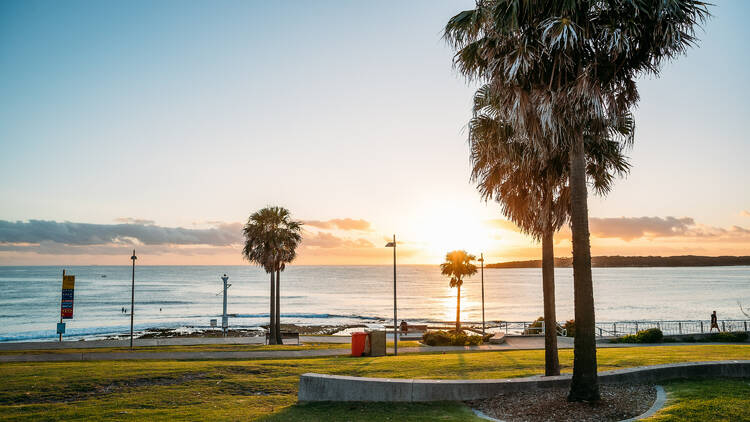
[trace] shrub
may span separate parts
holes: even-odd
[[[481,335],[468,335],[462,331],[458,332],[452,331],[429,331],[423,334],[422,341],[425,344],[432,346],[443,346],[452,345],[456,346],[473,345],[481,345],[483,340]]]
[[[663,335],[662,331],[658,328],[651,328],[644,330],[640,331],[635,335],[638,339],[638,343],[660,343],[663,339]]]
[[[469,335],[467,338],[467,345],[473,346],[480,345],[483,343],[483,337],[480,335]]]
[[[718,333],[713,333],[708,337],[709,341],[716,342],[743,342],[747,341],[749,336],[747,332],[720,332]]]
[[[564,327],[566,331],[566,336],[569,337],[575,337],[575,320],[569,320],[565,323]]]
[[[463,332],[453,332],[451,336],[451,345],[456,346],[462,346],[466,344],[467,339],[467,335]]]
[[[446,331],[428,331],[423,334],[422,342],[430,346],[434,346],[451,345],[451,338],[450,334]]]
[[[648,329],[639,331],[634,335],[631,334],[612,340],[613,343],[659,343],[663,341],[663,335],[662,331],[658,328],[652,328]]]

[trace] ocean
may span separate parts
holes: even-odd
[[[720,319],[744,319],[737,301],[750,308],[750,266],[730,267],[650,268],[593,268],[597,321],[707,319],[715,309]],[[137,266],[135,278],[135,329],[195,327],[206,327],[214,317],[221,321],[222,303],[222,273],[229,275],[228,311],[232,328],[252,328],[267,323],[268,314],[269,276],[258,267],[248,266]],[[391,266],[290,266],[281,275],[282,322],[304,325],[331,325],[362,324],[373,327],[393,323],[393,282]],[[55,328],[60,314],[62,266],[6,267],[0,269],[0,341],[56,340]],[[130,315],[121,311],[130,307],[131,266],[72,266],[64,269],[76,277],[74,319],[67,320],[66,339],[93,338],[125,333],[129,330]],[[455,319],[456,289],[451,289],[437,266],[402,265],[398,267],[398,318],[416,322],[450,321]],[[484,269],[486,321],[530,321],[543,314],[540,269]],[[461,321],[481,321],[481,282],[478,274],[465,281],[461,293]],[[557,268],[556,275],[557,320],[562,321],[573,318],[572,268]]]

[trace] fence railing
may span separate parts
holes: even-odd
[[[709,333],[711,330],[710,320],[641,320],[637,321],[596,322],[597,336],[620,336],[630,334],[634,334],[641,330],[652,328],[659,328],[666,335],[679,335]],[[718,326],[720,331],[743,331],[747,332],[750,327],[750,320],[718,320]]]
[[[635,334],[639,331],[651,328],[659,328],[666,335],[682,335],[707,333],[711,331],[710,320],[634,320],[630,321],[596,322],[596,335],[600,337],[621,336],[631,334]],[[545,327],[543,323],[539,326],[534,326],[534,322],[524,321],[492,321],[491,330],[503,332],[507,334],[540,335],[545,334]],[[750,320],[718,320],[719,330],[735,332],[740,331],[750,332]],[[557,327],[559,334],[566,335],[564,325],[558,322]]]

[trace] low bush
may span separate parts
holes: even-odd
[[[480,335],[469,335],[467,338],[466,343],[467,345],[472,346],[481,345],[484,341],[482,336]]]
[[[468,335],[462,331],[457,332],[453,331],[444,331],[440,330],[438,331],[429,331],[423,334],[422,342],[430,346],[443,346],[452,345],[456,346],[475,345],[481,345],[483,341],[482,335]]]
[[[639,331],[634,335],[631,334],[612,340],[613,343],[661,343],[663,340],[663,335],[662,331],[658,328],[650,328],[648,329]]]
[[[743,342],[747,341],[749,336],[747,332],[720,332],[718,333],[713,333],[708,337],[708,341],[715,342]]]
[[[566,331],[566,336],[569,337],[575,337],[575,320],[569,320],[565,322],[564,328]]]
[[[450,344],[454,346],[462,346],[466,344],[467,336],[464,332],[460,331],[461,332],[456,332],[451,335],[451,340]]]
[[[680,342],[691,343],[702,342],[700,343],[713,342],[726,342],[730,343],[737,342],[746,342],[750,336],[747,332],[721,332],[697,337],[691,335],[685,336],[663,337],[663,343],[676,343]],[[613,340],[616,343],[638,343],[636,336],[632,335]]]
[[[447,345],[451,344],[451,338],[450,334],[446,331],[428,331],[423,334],[422,341],[425,344],[432,346]]]

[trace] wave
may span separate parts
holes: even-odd
[[[322,313],[296,313],[286,314],[282,313],[280,317],[285,318],[319,319],[324,319],[345,318],[362,320],[381,321],[385,319],[378,317],[355,315],[346,315]],[[261,313],[259,314],[232,314],[231,317],[238,318],[269,318],[269,313]]]

